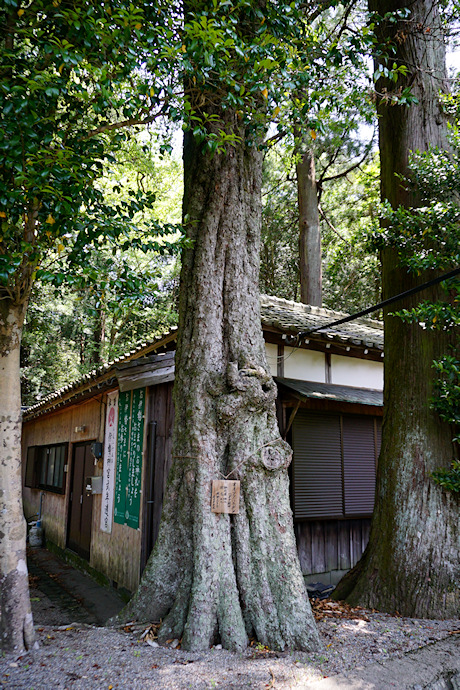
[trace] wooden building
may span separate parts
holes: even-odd
[[[176,331],[172,331],[36,403],[25,412],[23,421],[24,501],[26,518],[37,513],[42,495],[42,521],[48,543],[63,552],[75,554],[115,585],[134,591],[157,536],[163,498],[171,462],[171,446],[174,415],[172,396]],[[327,325],[341,317],[340,313],[271,297],[261,296],[261,316],[268,362],[278,386],[278,416],[281,433],[293,445],[294,457],[291,467],[291,496],[301,567],[308,580],[335,581],[359,559],[367,542],[374,498],[375,474],[380,442],[383,376],[383,326],[378,322],[363,319],[333,328]],[[318,331],[298,342],[297,334],[320,327]]]

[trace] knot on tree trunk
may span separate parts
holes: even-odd
[[[270,410],[276,398],[276,386],[271,376],[264,368],[257,366],[248,366],[239,370],[237,362],[229,362],[227,369],[227,385],[230,391],[222,395],[217,405],[217,416],[223,423],[231,421],[243,410],[247,410],[252,413]]]
[[[292,449],[289,444],[279,437],[260,446],[253,451],[249,452],[246,445],[240,445],[238,450],[233,449],[231,456],[231,464],[233,468],[224,478],[237,479],[243,481],[248,467],[258,472],[262,470],[269,470],[273,472],[277,470],[284,470],[290,465],[292,458]],[[238,437],[238,431],[234,432]]]
[[[243,368],[239,369],[237,362],[233,361],[228,363],[227,370],[227,381],[229,388],[239,390],[244,390],[251,378],[255,378],[259,381],[261,386],[269,386],[272,381],[272,376],[263,367],[249,363]]]
[[[262,463],[266,469],[271,470],[285,469],[290,465],[292,458],[292,450],[289,444],[280,438],[271,444],[261,449],[261,457]]]

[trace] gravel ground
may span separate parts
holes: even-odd
[[[53,688],[123,690],[149,688],[173,690],[223,688],[227,690],[246,688],[272,688],[277,690],[308,688],[309,682],[364,666],[370,663],[400,656],[408,651],[460,632],[460,620],[432,621],[394,617],[361,609],[353,609],[328,601],[317,603],[314,608],[324,648],[321,653],[276,653],[253,644],[244,654],[232,654],[217,647],[203,653],[182,652],[176,640],[166,647],[156,647],[154,626],[142,640],[147,625],[131,624],[124,629],[110,629],[82,623],[71,623],[71,612],[50,601],[44,593],[32,585],[31,596],[40,648],[18,658],[7,656],[0,658],[0,687],[42,690]]]

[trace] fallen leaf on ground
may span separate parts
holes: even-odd
[[[142,634],[140,639],[146,642],[150,640],[152,641],[157,639],[158,635],[159,624],[152,624],[147,628],[146,628]]]
[[[352,607],[348,604],[342,601],[336,602],[329,599],[319,600],[321,599],[312,599],[310,603],[316,621],[320,621],[326,618],[336,618],[336,617],[360,620],[369,621],[366,610],[361,607]]]

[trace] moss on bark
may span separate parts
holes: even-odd
[[[453,455],[452,431],[430,407],[435,374],[431,363],[449,349],[450,335],[426,330],[415,324],[407,324],[387,312],[385,316],[385,344],[384,415],[381,451],[377,476],[376,502],[369,543],[361,561],[341,582],[335,592],[336,598],[410,616],[434,618],[457,617],[460,611],[460,498],[446,492],[432,481],[431,474],[437,467],[449,467]],[[410,175],[409,151],[425,150],[431,145],[446,148],[446,127],[438,96],[445,79],[442,32],[436,4],[425,0],[408,3],[390,0],[371,0],[370,9],[382,16],[397,9],[410,8],[409,17],[396,23],[382,21],[379,34],[382,39],[391,37],[397,52],[391,59],[409,68],[405,80],[419,101],[410,107],[394,106],[383,96],[379,103],[379,112],[382,198],[389,200],[393,208],[418,205],[418,198],[401,179]],[[402,292],[427,279],[424,275],[414,276],[401,266],[396,252],[389,247],[382,254],[383,298]],[[438,287],[422,293],[425,299],[436,299]],[[401,305],[409,309],[417,304],[417,296]],[[379,91],[391,85],[378,83]]]
[[[237,651],[246,647],[250,634],[273,649],[317,649],[320,644],[298,560],[289,501],[287,468],[291,458],[290,448],[279,436],[275,411],[276,388],[269,373],[260,324],[258,286],[260,227],[261,152],[245,144],[245,133],[235,112],[218,113],[240,138],[225,154],[205,155],[188,135],[184,152],[185,180],[184,213],[192,246],[184,252],[181,277],[179,337],[176,355],[174,457],[157,544],[147,565],[139,590],[123,615],[144,620],[164,618],[159,639],[182,638],[183,649],[203,649],[219,640],[225,648]],[[227,476],[241,481],[240,512],[236,515],[211,513],[211,481]]]

